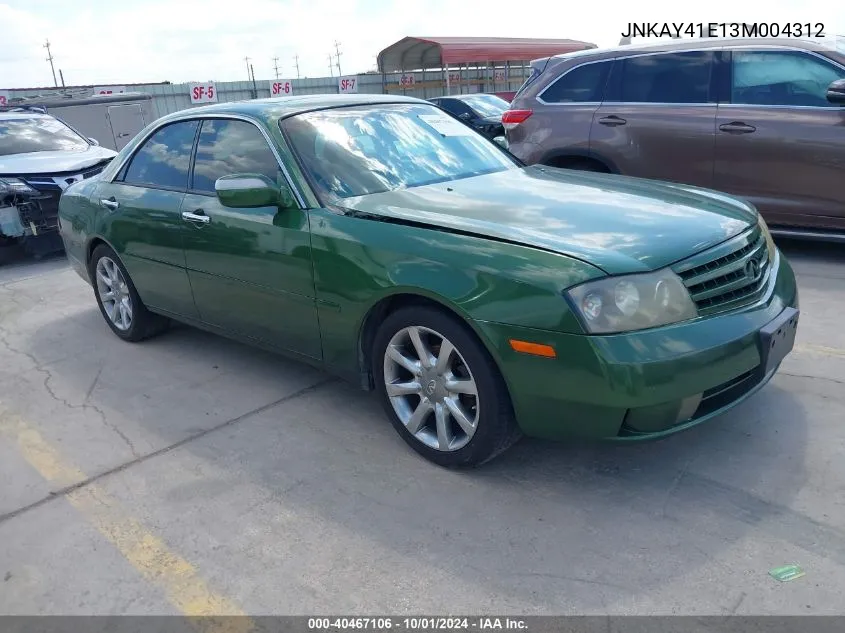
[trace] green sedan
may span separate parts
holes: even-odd
[[[667,436],[717,416],[765,386],[793,345],[798,321],[798,293],[792,268],[774,244],[764,221],[750,204],[713,191],[617,176],[522,165],[506,151],[425,101],[403,97],[322,95],[221,104],[183,111],[155,121],[126,146],[100,176],[70,186],[60,200],[60,228],[70,262],[91,287],[105,322],[118,337],[135,343],[155,334],[176,320],[293,356],[375,391],[393,425],[413,449],[443,466],[475,465],[490,460],[524,435],[553,439],[576,437],[630,441]]]

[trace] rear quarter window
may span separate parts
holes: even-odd
[[[602,101],[610,69],[612,65],[612,60],[596,62],[590,62],[565,71],[560,77],[546,88],[539,96],[545,103],[579,103],[598,102]]]

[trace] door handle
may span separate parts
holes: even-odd
[[[719,126],[719,130],[732,134],[741,134],[752,133],[756,131],[756,127],[743,123],[745,122],[734,121],[734,122],[723,124]]]
[[[113,211],[119,208],[119,204],[113,196],[107,199],[100,199],[100,205],[103,207]]]
[[[194,223],[202,224],[206,224],[210,223],[211,219],[210,217],[206,215],[202,209],[198,209],[193,212],[186,211],[181,214],[183,220]]]
[[[612,115],[598,119],[598,122],[603,125],[612,127],[624,125],[628,122],[624,119],[615,115]]]

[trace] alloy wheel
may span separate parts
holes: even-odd
[[[477,430],[480,408],[478,389],[474,377],[460,352],[445,336],[434,330],[420,326],[410,326],[400,330],[391,339],[384,353],[384,380],[386,392],[394,411],[404,426],[417,440],[434,449],[447,452],[459,450],[468,444]]]
[[[128,286],[117,264],[110,257],[101,257],[98,261],[96,267],[96,281],[97,291],[105,313],[116,328],[122,331],[129,330],[132,324],[133,308]]]

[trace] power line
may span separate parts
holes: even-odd
[[[329,54],[328,59],[328,67],[330,71],[330,76],[334,77],[333,70],[333,65],[332,56],[333,55]]]
[[[297,54],[294,59],[295,59],[295,63],[296,69],[297,79],[301,78],[300,77],[299,63],[298,62],[299,57]]]
[[[43,47],[47,49],[48,55],[47,60],[50,64],[55,87],[58,87],[58,82],[57,82],[55,70],[53,62],[54,58],[51,53],[49,40],[47,39],[45,44]]]
[[[247,77],[249,81],[251,79],[250,68],[250,57],[246,56],[244,59],[246,65],[247,73]]]
[[[341,76],[342,74],[340,63],[340,57],[342,54],[339,49],[340,43],[335,39],[334,46],[335,44],[337,71],[338,69],[338,76]]]
[[[279,78],[279,70],[278,63],[279,57],[273,57],[274,64],[275,76],[278,81]]]

